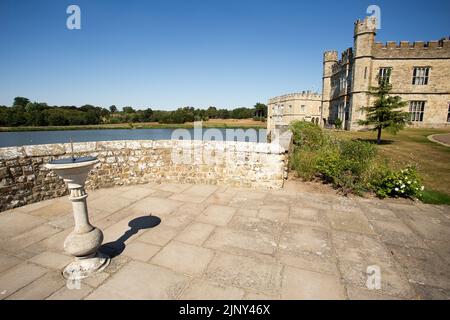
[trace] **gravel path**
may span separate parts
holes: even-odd
[[[436,142],[438,142],[447,146],[450,146],[450,133],[446,134],[443,134],[433,135],[429,137],[430,140]]]

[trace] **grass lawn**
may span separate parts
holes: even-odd
[[[382,144],[378,147],[380,156],[387,157],[394,167],[403,167],[408,164],[415,165],[422,177],[426,190],[424,197],[425,202],[433,203],[442,202],[450,204],[450,148],[430,141],[426,138],[430,135],[435,134],[450,133],[450,128],[440,129],[427,129],[409,128],[399,132],[396,136],[383,130],[382,139]],[[331,130],[332,134],[340,138],[367,140],[376,144],[376,132],[356,132]]]

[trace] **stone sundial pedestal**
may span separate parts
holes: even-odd
[[[84,186],[89,172],[99,160],[93,157],[86,157],[76,158],[72,157],[63,159],[53,160],[46,164],[46,168],[52,170],[66,182],[70,193],[69,200],[72,202],[75,225],[73,232],[69,234],[64,243],[65,251],[74,256],[75,260],[66,267],[63,272],[63,276],[68,279],[83,279],[96,272],[101,271],[108,266],[110,261],[109,257],[97,251],[101,245],[103,240],[103,234],[101,230],[95,227],[90,224],[86,199],[87,195]]]

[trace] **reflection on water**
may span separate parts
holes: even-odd
[[[75,142],[103,141],[120,140],[167,140],[172,138],[177,139],[214,140],[242,141],[255,142],[266,142],[266,129],[203,129],[202,134],[199,132],[194,133],[194,129],[109,129],[107,130],[79,130],[57,131],[41,131],[19,132],[0,132],[0,147],[19,146],[41,144],[68,143],[71,139]]]

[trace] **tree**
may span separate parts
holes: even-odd
[[[148,108],[142,111],[142,118],[141,116],[142,122],[151,122],[153,119],[153,110],[150,108]]]
[[[123,112],[126,113],[135,113],[135,110],[130,106],[126,106],[124,107],[123,108]]]
[[[236,119],[248,119],[253,117],[253,109],[245,108],[246,107],[242,107],[234,109],[231,112],[231,118]]]
[[[219,114],[217,108],[213,106],[210,106],[206,111],[206,116],[210,119],[214,119],[218,118]]]
[[[19,106],[24,107],[31,101],[27,98],[21,97],[15,97],[14,99],[13,106]]]
[[[67,125],[67,121],[62,111],[56,109],[52,109],[54,110],[51,110],[48,117],[48,121],[49,125],[56,126],[60,126]]]
[[[116,113],[117,111],[117,107],[115,105],[111,105],[109,108],[110,112],[112,113]]]
[[[268,109],[267,105],[263,104],[258,102],[254,107],[255,111],[253,112],[255,112],[254,116],[257,118],[267,118],[267,109]]]
[[[384,77],[379,79],[379,87],[372,87],[370,91],[370,95],[376,98],[372,106],[369,106],[363,109],[366,113],[366,119],[358,121],[360,125],[365,125],[372,126],[371,130],[377,131],[377,144],[381,144],[381,138],[382,130],[385,129],[395,134],[400,130],[402,130],[409,121],[409,113],[399,110],[407,105],[407,102],[401,100],[401,97],[397,96],[390,96],[389,94],[392,89],[392,85],[388,81],[389,77]]]

